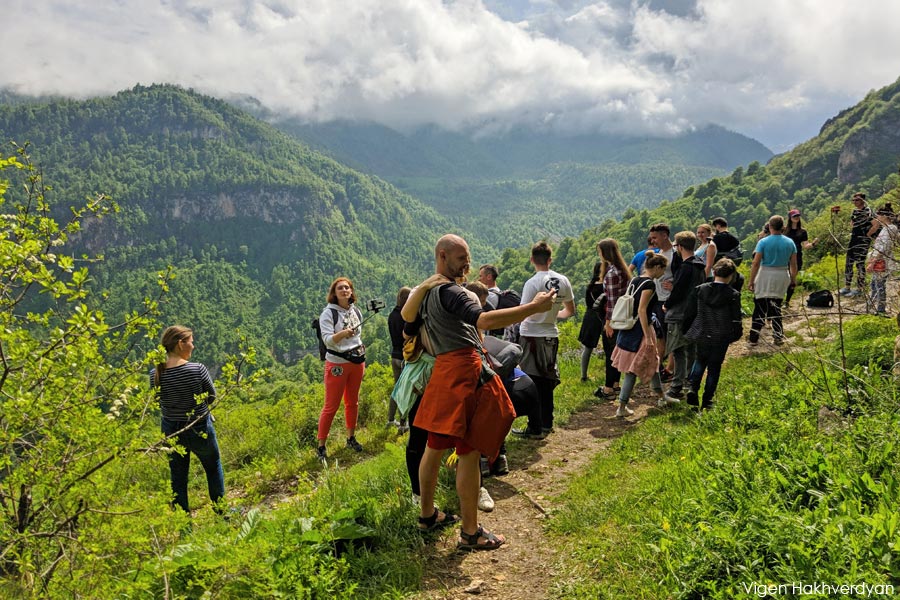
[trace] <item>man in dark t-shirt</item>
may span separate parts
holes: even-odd
[[[711,238],[716,247],[717,259],[723,254],[731,251],[739,247],[740,243],[737,237],[730,233],[727,229],[728,225],[726,220],[721,217],[716,217],[711,223],[717,233]]]
[[[514,307],[485,312],[456,282],[464,278],[471,263],[468,245],[461,237],[448,234],[439,239],[435,249],[436,272],[413,291],[401,312],[405,321],[413,322],[421,315],[435,359],[432,375],[421,400],[415,419],[415,426],[428,431],[428,441],[420,463],[419,474],[421,492],[419,528],[428,530],[454,523],[452,516],[441,513],[434,505],[434,497],[443,451],[455,447],[458,458],[457,484],[462,522],[458,547],[465,550],[491,550],[500,547],[506,540],[478,526],[477,503],[480,484],[480,454],[495,457],[515,415],[510,400],[499,378],[483,368],[481,342],[478,331],[499,328],[518,322],[531,315],[549,310],[556,294],[552,291],[538,294],[531,302]]]
[[[875,215],[871,208],[866,204],[866,194],[857,192],[852,198],[854,208],[851,214],[851,234],[847,249],[845,265],[845,286],[839,291],[842,296],[856,296],[865,294],[866,285],[865,261],[871,242],[868,233]],[[854,265],[857,271],[857,290],[851,290],[851,285],[853,278]]]

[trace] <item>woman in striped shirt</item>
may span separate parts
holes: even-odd
[[[222,513],[222,506],[215,506],[224,495],[224,475],[210,407],[217,396],[212,379],[206,367],[200,363],[189,362],[194,347],[192,330],[181,326],[170,326],[163,333],[161,342],[167,354],[166,361],[158,364],[151,374],[151,381],[156,390],[162,413],[162,432],[168,437],[174,437],[178,448],[169,454],[172,492],[174,496],[173,504],[189,513],[188,492],[188,478],[191,452],[197,455],[206,473],[209,496],[217,513]]]

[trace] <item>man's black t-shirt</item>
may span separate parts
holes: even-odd
[[[736,249],[739,245],[739,240],[734,235],[727,231],[722,231],[714,235],[712,240],[716,247],[717,253],[724,253]]]

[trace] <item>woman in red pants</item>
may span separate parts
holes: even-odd
[[[347,434],[346,446],[360,453],[363,449],[354,436],[357,423],[359,391],[365,370],[365,348],[360,337],[362,316],[359,308],[355,306],[356,298],[352,283],[347,277],[339,277],[330,284],[327,298],[328,304],[320,315],[319,322],[322,338],[327,350],[324,373],[325,401],[318,423],[318,438],[317,457],[324,464],[327,460],[326,441],[335,415],[343,397]]]

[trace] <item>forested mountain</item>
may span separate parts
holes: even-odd
[[[627,207],[650,208],[667,198],[677,197],[685,187],[728,172],[736,166],[769,159],[773,153],[755,140],[714,126],[675,137],[635,138],[607,135],[564,135],[521,128],[499,135],[478,135],[474,132],[451,132],[432,126],[405,134],[377,124],[344,122],[312,124],[266,116],[277,126],[345,163],[384,178],[421,199],[452,220],[498,248],[534,241],[538,237],[558,238],[574,234],[609,217],[618,217]]]
[[[499,135],[479,134],[473,131],[451,132],[435,126],[424,127],[405,134],[378,124],[339,121],[317,124],[303,123],[293,119],[280,120],[269,115],[275,125],[309,143],[311,147],[326,151],[345,163],[390,179],[422,177],[496,179],[530,176],[536,171],[557,163],[637,165],[642,164],[688,165],[728,170],[753,161],[766,161],[773,155],[763,144],[715,125],[673,137],[628,137],[602,134],[570,135],[519,128]]]
[[[811,236],[830,240],[832,228],[839,237],[846,234],[846,206],[852,191],[866,191],[873,206],[889,200],[900,207],[900,173],[900,85],[899,81],[870,93],[859,103],[824,123],[818,136],[773,159],[765,166],[755,161],[745,168],[737,167],[729,176],[714,178],[700,185],[688,187],[678,200],[664,202],[651,210],[634,208],[625,211],[618,220],[610,219],[560,243],[554,264],[562,272],[585,281],[596,258],[595,243],[606,236],[620,240],[627,258],[643,246],[649,225],[666,221],[674,232],[685,229],[693,230],[699,222],[708,222],[715,216],[725,216],[733,233],[745,239],[744,250],[752,250],[758,232],[768,217],[776,213],[786,214],[789,208],[800,208]],[[504,254],[500,283],[518,285],[529,273],[525,247]],[[837,248],[823,242],[812,250],[811,257]],[[845,211],[834,216],[826,208],[839,203],[845,204]]]
[[[414,282],[430,269],[433,242],[441,232],[464,229],[377,177],[365,176],[318,153],[271,126],[222,101],[174,87],[154,85],[84,102],[64,100],[16,101],[0,105],[0,139],[32,143],[31,152],[56,190],[49,195],[60,211],[95,192],[109,193],[123,208],[114,219],[88,223],[77,241],[79,249],[103,253],[106,259],[91,268],[98,288],[111,290],[106,311],[123,314],[153,290],[156,272],[175,265],[177,275],[163,309],[165,321],[185,322],[198,329],[198,358],[215,364],[243,335],[275,360],[291,362],[314,346],[309,321],[321,310],[326,286],[337,273],[353,277],[362,298],[382,297],[390,304],[398,286]],[[641,165],[550,163],[528,179],[456,180],[452,187],[436,177],[408,179],[444,202],[436,204],[480,232],[494,231],[496,247],[517,246],[503,253],[501,284],[521,285],[529,271],[524,248],[539,237],[555,238],[563,228],[579,228],[579,219],[600,222],[603,208],[615,207],[604,222],[558,244],[554,265],[578,282],[589,274],[596,240],[609,235],[622,241],[626,255],[643,242],[649,224],[665,219],[675,231],[722,214],[738,234],[749,239],[771,213],[797,206],[810,216],[856,189],[866,189],[874,199],[895,186],[900,142],[900,83],[879,90],[825,124],[820,135],[763,166],[756,162],[682,191],[681,198],[648,211],[627,190],[654,181],[656,198],[666,195],[659,181],[677,171],[686,179],[697,175],[693,168],[656,162],[657,174]],[[497,149],[459,137],[446,137],[445,156],[453,156],[451,142],[459,142],[457,166],[469,159],[481,169],[481,157]],[[384,319],[370,325],[373,356],[385,356]],[[497,256],[474,235],[475,262]],[[534,148],[526,143],[520,153],[537,165]],[[473,147],[482,154],[465,154]],[[528,161],[516,159],[523,170]]]
[[[452,228],[436,212],[377,178],[363,175],[309,149],[283,133],[224,102],[175,87],[156,85],[118,93],[115,97],[80,101],[58,100],[0,106],[0,140],[31,144],[30,153],[55,191],[47,195],[61,214],[86,196],[100,192],[111,195],[123,209],[114,218],[88,223],[75,242],[74,250],[105,254],[105,260],[91,268],[97,286],[111,290],[107,311],[117,313],[128,311],[153,290],[156,272],[174,264],[177,275],[162,311],[165,321],[188,323],[197,329],[199,359],[217,363],[242,335],[279,360],[291,361],[314,345],[309,321],[320,312],[328,285],[337,274],[353,277],[361,299],[381,297],[391,305],[399,286],[412,283],[431,268],[434,239]],[[386,338],[383,319],[375,319],[378,337]],[[374,354],[384,354],[385,340],[373,343]]]

